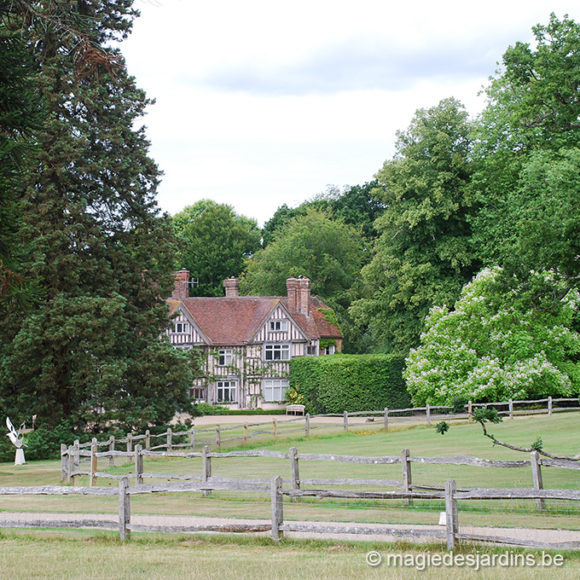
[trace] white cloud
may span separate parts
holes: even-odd
[[[383,0],[296,0],[290,4],[267,0],[212,0],[136,0],[143,16],[135,22],[133,35],[121,46],[131,72],[150,97],[158,99],[145,120],[152,143],[151,154],[166,173],[158,195],[161,207],[172,213],[204,197],[235,206],[237,212],[266,222],[281,204],[295,205],[326,188],[327,184],[353,185],[369,181],[393,151],[396,130],[406,128],[415,110],[435,105],[442,97],[459,97],[473,114],[483,106],[477,94],[509,44],[531,39],[531,26],[548,20],[550,10],[577,18],[577,1],[554,0],[547,9],[545,0],[467,2],[458,0],[390,2]]]

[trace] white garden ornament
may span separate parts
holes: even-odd
[[[25,458],[23,448],[23,439],[21,438],[8,417],[6,419],[6,424],[9,430],[8,436],[12,443],[16,447],[15,460],[15,465],[23,465],[25,462]]]

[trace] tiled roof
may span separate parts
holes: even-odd
[[[180,302],[202,332],[213,345],[240,345],[250,342],[261,326],[274,309],[280,302],[288,311],[288,298],[282,297],[237,296],[239,297],[197,298],[186,298],[178,302],[174,297],[168,300],[171,312],[175,312],[177,306]],[[310,297],[311,310],[309,318],[300,313],[289,313],[292,318],[309,339],[316,339],[321,337],[338,338],[342,336],[337,326],[326,321],[321,310],[329,308],[315,296]]]

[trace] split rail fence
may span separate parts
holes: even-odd
[[[580,409],[580,402],[578,398],[549,398],[527,401],[513,401],[478,404],[469,402],[465,405],[466,413],[452,413],[454,407],[446,406],[430,406],[399,409],[385,409],[378,411],[345,412],[341,414],[307,415],[290,419],[272,419],[271,423],[247,423],[227,426],[195,427],[185,431],[174,431],[170,428],[159,434],[153,434],[148,430],[143,434],[128,434],[123,438],[110,437],[107,441],[75,442],[75,446],[80,448],[105,447],[112,453],[121,445],[131,454],[138,443],[147,451],[163,450],[171,452],[177,449],[193,449],[214,446],[220,449],[224,444],[233,442],[248,443],[252,438],[262,435],[267,435],[275,439],[281,435],[300,432],[308,438],[313,430],[339,426],[346,432],[351,428],[361,425],[361,419],[365,425],[375,424],[387,430],[397,421],[424,420],[427,425],[431,425],[433,421],[444,418],[448,420],[472,420],[474,408],[483,407],[493,407],[498,409],[498,413],[513,419],[516,415],[543,414],[551,416],[555,413],[569,410]],[[336,418],[338,422],[331,425],[316,423],[316,419],[329,419]],[[243,432],[240,436],[228,436],[228,432]],[[61,455],[66,447],[61,444]],[[527,409],[516,409],[519,405]]]
[[[438,538],[447,542],[447,549],[453,549],[458,541],[475,541],[528,547],[562,549],[580,549],[580,542],[550,544],[502,536],[474,535],[461,533],[458,520],[458,502],[474,500],[515,500],[534,499],[538,501],[553,500],[580,501],[580,491],[567,490],[505,489],[475,489],[467,491],[458,491],[454,480],[447,480],[444,492],[388,491],[359,491],[284,488],[282,478],[274,475],[269,485],[237,480],[218,482],[129,486],[128,478],[121,478],[118,487],[63,487],[55,486],[33,487],[0,487],[0,495],[80,495],[118,496],[118,512],[116,520],[66,519],[7,520],[0,522],[1,527],[64,528],[85,528],[118,529],[121,540],[129,540],[131,532],[163,532],[167,533],[220,532],[228,533],[271,532],[272,539],[277,540],[287,532],[306,532],[324,534],[356,534]],[[218,490],[229,490],[270,493],[271,501],[271,523],[230,522],[225,524],[195,524],[174,526],[137,524],[131,521],[131,496],[140,494],[197,492],[206,493]],[[385,525],[360,525],[352,524],[344,526],[322,524],[318,522],[298,523],[284,520],[284,497],[295,498],[308,497],[317,499],[332,498],[387,500],[404,499],[409,502],[415,499],[445,499],[446,524],[444,529],[434,530],[418,525],[411,529],[403,530]]]
[[[542,467],[552,467],[576,470],[580,470],[580,461],[543,458],[536,451],[530,452],[530,460],[492,460],[470,456],[438,457],[412,456],[409,449],[402,449],[400,456],[352,456],[348,455],[299,453],[296,447],[290,448],[288,453],[270,450],[256,450],[221,452],[212,452],[207,445],[201,452],[181,452],[149,451],[137,445],[132,452],[111,451],[99,452],[95,443],[88,452],[77,446],[63,449],[61,460],[61,473],[63,482],[74,484],[77,476],[88,476],[91,487],[95,486],[98,478],[112,479],[133,478],[138,485],[142,485],[145,478],[190,480],[204,483],[230,480],[226,478],[212,478],[212,459],[269,457],[289,461],[290,480],[286,482],[296,491],[303,486],[318,485],[359,485],[400,488],[405,494],[420,490],[443,491],[444,487],[432,485],[413,485],[412,480],[412,463],[436,465],[461,465],[488,468],[519,468],[530,467],[534,489],[540,491],[544,490],[542,471]],[[372,479],[368,478],[300,479],[300,462],[323,461],[343,463],[379,465],[400,464],[402,469],[401,480]],[[145,457],[201,458],[201,474],[184,475],[150,472],[144,471],[144,461]],[[98,459],[114,460],[116,456],[128,459],[135,465],[133,474],[120,476],[98,471]],[[89,470],[82,471],[80,460],[82,456],[89,458]],[[540,510],[545,507],[542,498],[538,498],[536,507]],[[266,479],[258,480],[254,478],[253,483],[268,483]]]

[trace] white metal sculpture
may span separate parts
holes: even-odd
[[[7,435],[13,444],[16,448],[15,459],[15,465],[22,465],[25,463],[25,459],[24,452],[22,448],[24,444],[22,438],[21,438],[8,417],[6,419],[6,424],[9,431]]]

